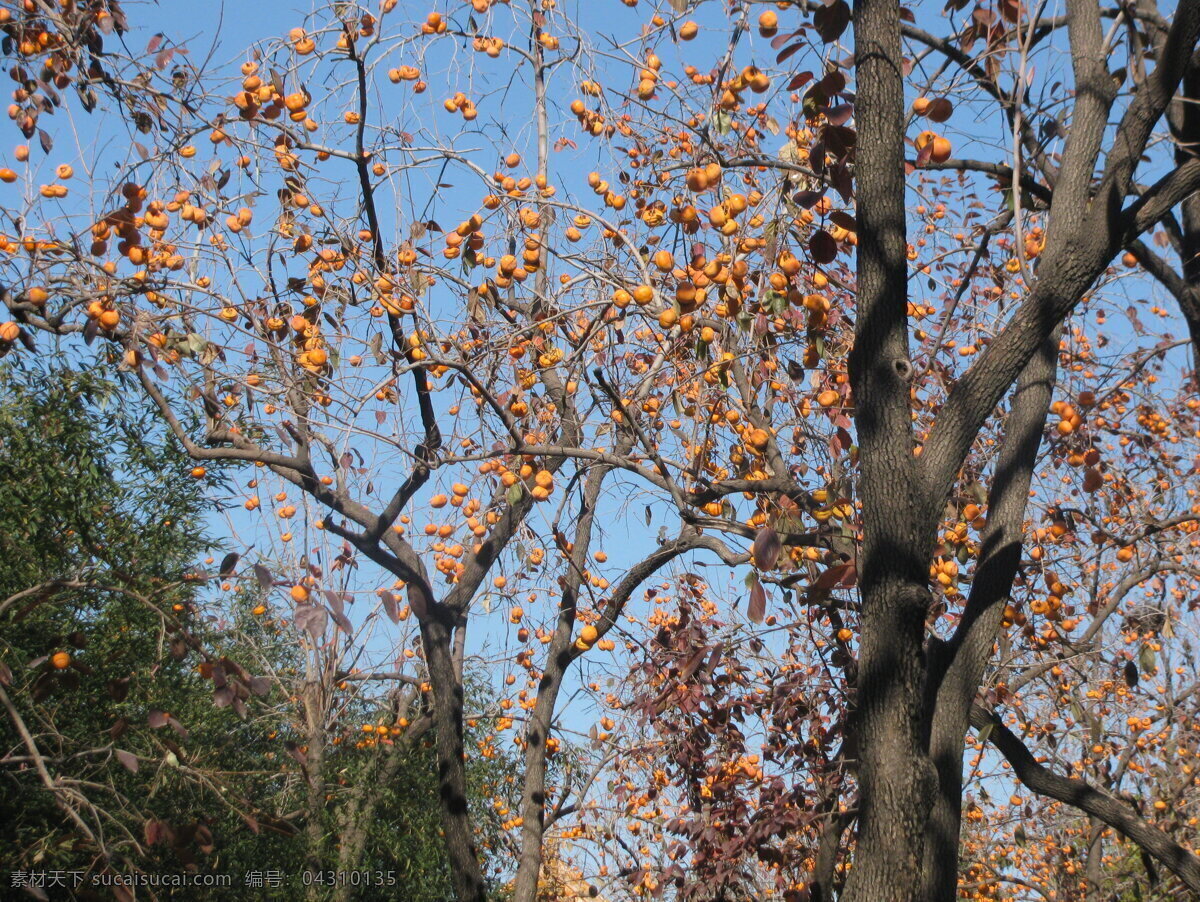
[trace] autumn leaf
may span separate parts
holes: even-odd
[[[399,623],[399,607],[395,597],[389,590],[384,590],[379,593],[382,604],[387,615],[394,623]]]
[[[765,617],[767,598],[765,590],[758,579],[754,578],[750,586],[750,593],[747,611],[748,619],[755,624],[762,623]]]
[[[137,773],[139,769],[139,762],[137,756],[130,752],[124,750],[116,749],[114,753],[118,761],[128,770],[133,773]]]
[[[837,251],[837,243],[829,233],[823,229],[819,229],[810,237],[808,247],[815,263],[824,265],[832,262],[836,259]]]
[[[813,23],[819,35],[825,43],[831,43],[837,40],[844,33],[850,22],[851,12],[849,5],[843,0],[832,0],[834,1],[817,9],[813,17]]]
[[[782,548],[782,542],[777,532],[771,526],[764,526],[758,532],[753,543],[751,552],[754,564],[760,571],[766,571],[774,568]]]
[[[294,618],[297,628],[308,632],[314,641],[318,641],[324,632],[327,622],[327,615],[325,609],[319,605],[307,604],[302,604],[296,606]]]
[[[1139,672],[1137,664],[1131,660],[1125,663],[1123,673],[1124,679],[1128,687],[1133,688],[1137,686],[1139,681]]]
[[[857,573],[854,564],[849,563],[833,566],[824,571],[809,585],[806,595],[809,604],[825,599],[834,588],[851,588],[855,584]]]

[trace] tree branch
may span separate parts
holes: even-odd
[[[971,724],[979,730],[987,731],[987,738],[1008,761],[1018,779],[1033,792],[1052,798],[1090,814],[1127,837],[1147,853],[1173,872],[1195,893],[1200,894],[1200,858],[1173,840],[1164,832],[1137,815],[1128,805],[1076,778],[1060,776],[1039,763],[1018,737],[1009,730],[994,713],[976,705],[971,711]]]

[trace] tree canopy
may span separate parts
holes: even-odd
[[[363,869],[418,763],[436,784],[438,837],[454,899],[554,897],[831,900],[1075,899],[1200,893],[1194,765],[1199,504],[1200,216],[1200,2],[853,1],[645,0],[332,3],[256,26],[199,15],[206,43],[181,24],[107,0],[0,3],[15,145],[0,168],[2,349],[18,358],[79,354],[145,404],[172,450],[153,467],[219,505],[229,553],[179,577],[206,590],[141,640],[171,644],[224,713],[251,730],[277,690],[280,722],[262,747],[305,815],[267,814],[303,836],[298,868]],[[403,828],[392,852],[424,859],[429,822],[420,838]],[[264,826],[250,795],[238,815],[249,830]],[[215,628],[216,658],[189,621]],[[190,727],[161,711],[148,728]]]

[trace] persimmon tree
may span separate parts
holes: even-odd
[[[552,2],[474,0],[419,13],[387,0],[378,9],[338,3],[255,43],[228,65],[202,63],[160,35],[141,54],[105,44],[112,3],[5,6],[16,126],[41,144],[1,173],[14,234],[4,240],[5,342],[35,348],[51,334],[100,343],[152,401],[204,480],[208,461],[245,464],[244,521],[272,547],[251,571],[304,643],[304,741],[294,748],[314,812],[332,784],[324,762],[365,685],[394,685],[386,736],[435,746],[444,836],[459,899],[485,895],[464,754],[488,755],[510,730],[525,761],[509,819],[515,899],[536,897],[547,830],[578,818],[636,894],[687,885],[686,844],[651,846],[627,825],[592,823],[587,788],[611,778],[617,802],[698,843],[698,867],[725,887],[850,899],[954,899],[958,885],[966,735],[972,722],[1027,788],[1087,814],[1101,849],[1114,828],[1199,892],[1196,858],[1159,826],[1105,794],[1123,787],[1094,750],[1069,780],[1045,745],[1062,698],[1087,685],[1067,733],[1111,729],[1113,712],[1143,701],[1098,672],[1118,638],[1156,653],[1166,624],[1187,637],[1184,606],[1132,615],[1125,604],[1146,586],[1182,599],[1193,586],[1191,470],[1176,445],[1195,442],[1187,375],[1159,370],[1185,342],[1144,328],[1144,296],[1161,291],[1195,335],[1195,61],[1200,5],[959,3],[673,3],[570,13]],[[564,690],[622,704],[589,671],[641,677],[628,703],[647,719],[568,746]],[[127,157],[77,131],[71,161],[43,120],[73,87],[131,151]],[[464,675],[473,656],[492,664],[505,693],[474,750],[465,739]],[[747,623],[719,608],[744,577]],[[1119,331],[1101,328],[1125,292],[1137,298]],[[700,565],[733,567],[733,581],[700,579]],[[656,799],[676,793],[682,814],[668,822]],[[1036,711],[1039,763],[1021,740]],[[748,806],[738,794],[766,781],[770,797]],[[1191,696],[1163,686],[1174,711]]]
[[[162,320],[144,334],[122,288],[112,297],[90,298],[55,281],[11,298],[24,323],[62,334],[119,339],[123,366],[132,371],[194,460],[253,460],[332,511],[312,524],[348,543],[326,571],[301,554],[288,594],[296,623],[308,633],[308,741],[299,749],[314,801],[325,795],[319,769],[325,750],[326,664],[345,647],[322,642],[328,626],[354,636],[332,576],[363,554],[398,580],[378,593],[378,605],[397,624],[413,613],[419,623],[425,678],[395,677],[429,695],[428,716],[439,758],[444,830],[460,897],[477,898],[483,886],[467,809],[462,714],[466,615],[487,577],[500,590],[506,580],[490,574],[539,503],[551,500],[562,464],[575,458],[599,464],[582,477],[582,495],[547,516],[564,580],[544,674],[522,741],[529,755],[518,824],[525,825],[517,894],[530,892],[539,872],[546,757],[558,744],[549,734],[558,684],[570,660],[604,641],[591,623],[575,634],[576,594],[607,587],[607,580],[588,572],[592,524],[603,480],[618,465],[647,473],[637,452],[639,427],[614,428],[606,412],[589,424],[612,448],[583,447],[585,424],[577,396],[585,361],[569,358],[546,337],[561,329],[582,346],[608,339],[576,311],[563,313],[552,302],[541,228],[556,211],[546,173],[550,154],[545,52],[554,46],[538,11],[521,10],[512,24],[533,36],[529,51],[511,52],[528,70],[536,111],[534,180],[492,176],[439,141],[423,152],[411,133],[391,126],[368,126],[368,95],[377,78],[425,90],[413,65],[384,70],[386,39],[373,15],[338,9],[310,31],[300,26],[246,60],[229,97],[216,97],[186,65],[169,72],[156,38],[153,62],[134,76],[159,110],[147,130],[171,139],[154,151],[135,140],[147,178],[122,179],[115,213],[91,221],[87,252],[50,265],[82,288],[89,268],[112,250],[142,269],[128,285],[139,296],[150,290],[148,316]],[[472,215],[444,239],[433,220],[402,220],[404,239],[387,238],[380,215],[381,190],[400,214],[384,160],[388,153],[408,159],[420,168],[456,162],[490,189],[479,206],[502,222],[500,259],[482,256],[482,214]],[[232,266],[237,251],[224,236],[191,241],[234,172],[244,172],[251,195],[260,160],[280,175],[275,223],[266,240],[244,248],[260,267]],[[637,565],[603,598],[592,598],[590,620],[614,614],[642,578],[689,549],[710,547],[734,560],[739,554],[686,525],[683,532]],[[150,176],[171,184],[198,150],[188,141],[199,122],[209,145],[236,150],[226,169],[198,170],[195,198],[188,188],[151,199]],[[337,135],[320,144],[317,104],[303,86],[307,64],[344,69],[351,78],[327,98]],[[346,164],[360,192],[351,198],[313,196],[301,151]],[[431,318],[404,325],[440,278],[464,292],[449,299],[448,330]],[[352,438],[379,443],[371,464],[400,477],[377,512],[357,499],[377,493],[362,452]],[[496,270],[490,281],[470,285],[454,269],[421,263],[436,236],[446,261],[469,253],[468,263]],[[342,361],[362,371],[362,401],[334,404],[329,377]],[[242,204],[225,213],[221,228],[250,239],[253,210]],[[449,507],[453,516],[412,528],[406,509],[417,496],[427,511]],[[275,257],[281,245],[306,262],[306,275],[275,274]],[[197,437],[176,411],[189,402],[200,402],[209,426]],[[587,378],[604,410],[624,403],[604,375]],[[168,383],[165,366],[196,366],[195,384]],[[468,122],[475,118],[474,104],[460,94],[443,104]],[[435,379],[444,379],[463,401],[435,406]],[[238,408],[269,417],[289,412],[268,435]],[[221,287],[180,250],[222,266]],[[12,29],[52,28],[33,8]],[[535,289],[529,298],[499,296],[531,275]],[[446,33],[446,21],[433,13],[416,37]],[[447,588],[438,594],[419,549],[430,554]],[[275,512],[286,521],[299,512],[281,491]],[[99,270],[116,285],[128,280],[115,260]],[[546,552],[536,547],[515,564],[539,567]],[[232,344],[237,334],[268,340],[263,349]],[[192,299],[218,297],[216,310],[192,309]],[[461,530],[472,536],[469,556],[460,542],[447,543]],[[190,300],[178,308],[167,284],[176,285]],[[49,199],[66,195],[60,183],[38,193]],[[48,309],[50,289],[71,308]],[[142,245],[141,228],[154,229],[156,246]],[[224,334],[217,338],[203,322],[210,313]],[[468,405],[461,428],[443,425]],[[402,451],[402,458],[385,465],[377,455]],[[68,321],[81,306],[90,310],[83,323]],[[501,372],[514,376],[513,386],[498,390]],[[603,259],[584,260],[596,278]],[[532,180],[538,183],[530,202],[521,202]],[[166,235],[181,220],[187,233]],[[533,669],[532,651],[517,660]],[[407,605],[391,594],[405,588]]]

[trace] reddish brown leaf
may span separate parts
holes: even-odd
[[[760,570],[766,571],[774,568],[783,547],[778,533],[771,526],[764,526],[759,530],[752,547],[752,554],[754,565]]]
[[[761,583],[755,578],[750,588],[750,595],[747,613],[748,618],[754,623],[762,623],[765,617],[766,605],[767,600],[766,593]]]
[[[115,752],[116,759],[128,770],[133,773],[137,773],[139,769],[139,762],[137,757],[130,752],[117,749]]]
[[[787,86],[787,90],[794,91],[802,87],[815,77],[811,71],[803,71],[794,76],[789,82]]]
[[[809,240],[808,247],[814,261],[819,264],[830,264],[837,256],[837,243],[829,233],[822,229],[815,232]]]
[[[853,232],[857,232],[857,221],[854,216],[844,211],[834,211],[829,214],[829,219],[837,225],[849,231]]]
[[[835,0],[831,4],[816,11],[813,18],[813,24],[824,42],[831,43],[837,40],[844,33],[850,22],[851,14],[850,7],[842,0]]]
[[[388,617],[395,623],[399,623],[399,610],[397,601],[395,597],[390,591],[385,590],[379,593],[385,611]]]
[[[809,603],[826,597],[833,588],[851,588],[855,583],[857,575],[854,564],[848,563],[831,567],[820,574],[810,585],[806,594]]]

